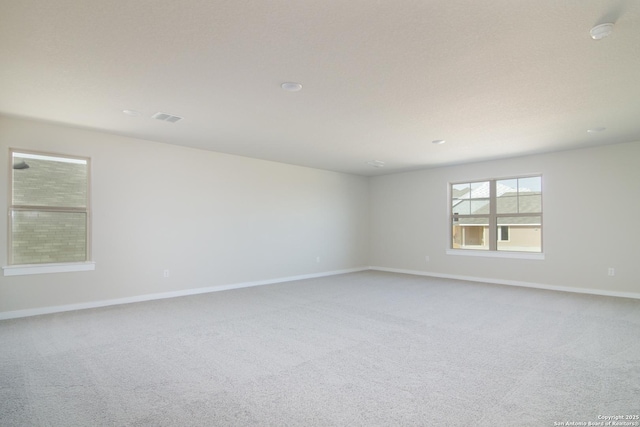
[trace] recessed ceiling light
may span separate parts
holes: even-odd
[[[135,110],[125,109],[126,110],[122,110],[122,113],[126,115],[133,116],[140,116],[141,114],[140,112]]]
[[[587,132],[591,134],[600,133],[607,129],[604,127],[595,127],[597,128],[588,129]]]
[[[441,145],[445,143],[446,141],[442,139],[437,139],[439,140],[433,140],[432,143],[437,145]]]
[[[281,84],[281,88],[286,91],[291,92],[296,92],[301,90],[303,86],[299,83],[295,82],[285,82]]]
[[[604,38],[610,35],[613,31],[614,23],[604,23],[594,26],[590,31],[591,38],[595,40],[599,40]]]
[[[378,168],[384,167],[385,163],[383,161],[375,160],[370,160],[372,161],[367,161],[366,163],[373,167]]]

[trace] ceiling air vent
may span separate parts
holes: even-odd
[[[177,122],[183,119],[183,117],[176,116],[160,112],[158,112],[151,117],[155,119],[156,119],[173,123]]]

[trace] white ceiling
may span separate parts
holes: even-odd
[[[0,0],[0,113],[96,129],[122,135],[305,166],[364,175],[370,175],[603,144],[640,140],[640,1],[582,0],[250,0]],[[596,42],[588,35],[592,25],[615,21],[614,34]],[[185,117],[175,124],[150,118],[158,111]],[[302,82],[304,90],[294,93],[282,91],[281,82]],[[384,169],[365,164],[368,160],[385,161]],[[140,111],[138,118],[122,114],[124,108]],[[604,132],[588,135],[587,128],[606,127]],[[434,139],[446,139],[444,146],[430,143]]]

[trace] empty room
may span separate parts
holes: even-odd
[[[4,213],[0,227],[0,426],[640,426],[640,161],[640,2],[631,0],[456,0],[336,1],[0,0],[0,200]]]

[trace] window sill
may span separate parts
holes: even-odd
[[[66,272],[89,271],[95,270],[95,262],[89,261],[90,262],[72,263],[61,263],[41,264],[19,265],[8,266],[2,267],[4,271],[4,276],[13,276],[38,274],[57,273]]]
[[[545,259],[544,253],[530,252],[519,252],[499,251],[452,249],[446,249],[446,255],[474,256],[477,257],[500,258],[522,259],[541,260]]]

